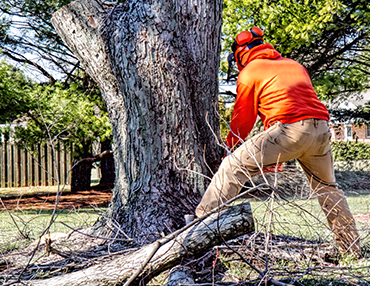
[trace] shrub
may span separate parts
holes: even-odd
[[[346,161],[366,159],[370,159],[370,144],[365,143],[361,142],[351,141],[333,141],[335,142],[331,142],[331,146],[333,154],[334,160],[335,161]]]

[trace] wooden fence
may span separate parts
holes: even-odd
[[[70,184],[70,171],[72,164],[71,152],[64,146],[61,148],[58,147],[54,155],[53,153],[51,146],[34,146],[31,150],[27,150],[18,147],[14,144],[7,142],[2,142],[0,146],[0,188],[14,187],[37,186],[49,186],[58,184],[57,180],[59,176],[60,184]],[[55,154],[56,157],[54,161],[54,156]]]

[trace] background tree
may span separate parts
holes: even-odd
[[[0,25],[0,39],[1,53],[16,63],[27,64],[27,70],[31,73],[35,73],[42,76],[39,80],[43,82],[55,83],[58,79],[63,78],[65,82],[71,79],[77,78],[81,80],[81,73],[74,73],[79,67],[79,63],[75,56],[68,49],[60,38],[56,33],[50,22],[53,12],[57,9],[69,3],[69,0],[49,0],[45,1],[33,0],[7,0],[5,1],[0,1],[1,20]]]
[[[99,93],[85,95],[85,88],[75,83],[66,88],[58,82],[52,85],[35,83],[27,79],[21,71],[3,61],[0,65],[0,93],[2,99],[0,105],[0,123],[12,124],[12,128],[7,128],[3,131],[11,136],[21,146],[30,148],[35,145],[53,144],[55,148],[60,144],[67,146],[73,146],[73,153],[76,161],[81,161],[73,167],[73,174],[79,174],[72,177],[71,191],[86,190],[90,188],[91,167],[94,160],[91,148],[93,142],[100,138],[103,142],[111,136],[111,129],[107,117],[106,112],[96,108],[97,102],[102,99]]]
[[[96,114],[102,117],[106,116],[106,109],[95,83],[81,68],[78,60],[69,50],[55,31],[50,22],[53,12],[71,1],[57,1],[53,0],[43,1],[26,0],[16,1],[0,1],[0,9],[2,17],[0,21],[0,42],[1,48],[0,53],[20,69],[27,72],[28,77],[32,75],[32,79],[42,82],[44,86],[56,84],[55,88],[48,86],[47,91],[59,98],[56,94],[64,88],[69,96],[71,102],[85,100],[90,101]],[[84,190],[90,187],[89,174],[91,167],[91,155],[92,143],[98,141],[102,143],[101,150],[111,150],[111,137],[107,137],[106,129],[99,130],[92,127],[89,120],[75,120],[80,115],[76,112],[77,117],[68,119],[80,125],[79,129],[86,132],[75,132],[69,137],[76,145],[73,150],[75,160],[81,162],[72,169],[72,190]],[[114,183],[114,165],[112,157],[105,156],[101,164],[102,184]],[[36,105],[32,107],[21,101],[18,105],[29,118],[31,110],[35,114]],[[9,121],[18,118],[17,109],[13,106],[7,112]],[[89,127],[94,129],[87,133]],[[40,136],[36,141],[42,141]],[[48,137],[44,137],[44,144]],[[107,151],[106,156],[112,153]],[[47,120],[53,120],[50,116]],[[35,131],[39,135],[43,134]],[[90,158],[89,160],[80,160]]]
[[[29,111],[35,109],[35,103],[30,99],[29,94],[31,91],[32,83],[25,77],[23,73],[13,66],[9,65],[4,61],[0,61],[0,93],[1,97],[0,104],[0,124],[11,123],[9,122],[24,115],[26,111],[28,114]],[[12,120],[8,121],[10,117]]]
[[[369,58],[370,4],[366,1],[357,0],[353,1],[333,1],[329,0],[307,1],[286,0],[282,1],[232,0],[224,0],[223,47],[225,51],[230,49],[231,44],[237,33],[256,25],[264,29],[266,41],[272,44],[283,56],[295,59],[307,69],[313,81],[314,87],[319,97],[328,101],[340,100],[354,93],[358,93],[369,87]]]
[[[351,121],[355,124],[369,124],[370,122],[370,101],[362,106],[358,106],[354,109],[350,109],[336,108],[330,109],[329,111],[332,117],[336,120],[340,122],[347,122]]]

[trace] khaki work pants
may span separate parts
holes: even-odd
[[[341,253],[349,252],[360,256],[360,246],[358,232],[343,191],[338,189],[334,174],[332,153],[329,145],[331,136],[327,120],[307,119],[290,124],[283,124],[278,122],[268,129],[245,142],[237,149],[223,160],[217,172],[214,176],[201,201],[196,210],[196,215],[199,217],[205,213],[236,196],[247,181],[265,167],[273,165],[279,162],[285,162],[293,159],[297,159],[305,172],[310,182],[312,190],[316,193],[320,205],[327,218],[330,227],[334,234],[336,243]]]

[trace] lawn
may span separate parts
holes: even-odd
[[[49,225],[53,213],[53,209],[42,209],[38,210],[30,209],[23,209],[21,205],[15,210],[5,210],[0,203],[0,252],[2,252],[23,246],[37,239]],[[54,217],[55,218],[49,229],[50,233],[60,232],[65,233],[69,232],[74,228],[83,227],[92,225],[107,208],[81,208],[77,207],[61,210],[57,210]],[[0,189],[0,197],[4,199],[18,199],[21,197],[28,197],[34,195],[43,195],[48,193],[54,196],[58,190],[57,186],[50,186],[48,187],[38,187],[12,188]],[[63,190],[69,193],[69,185]]]
[[[53,210],[42,210],[38,211],[32,210],[16,210],[9,213],[6,211],[0,211],[0,252],[2,252],[23,246],[37,239],[49,225]],[[57,211],[54,222],[49,229],[51,233],[57,232],[68,233],[74,228],[82,227],[92,225],[102,213],[105,209],[96,209],[88,208],[86,209],[71,209],[69,210]]]
[[[263,198],[245,199],[250,202],[255,220],[256,232],[265,233],[269,231],[275,235],[283,235],[315,241],[320,243],[325,242],[335,245],[333,239],[333,235],[327,224],[325,217],[316,198],[306,199],[291,197],[286,197],[283,199],[267,197],[269,198]],[[274,254],[271,256],[270,274],[277,279],[283,279],[287,273],[292,273],[293,277],[296,275],[302,275],[296,285],[333,285],[370,285],[370,236],[369,231],[370,221],[365,221],[356,219],[356,223],[361,237],[362,251],[364,258],[359,260],[355,259],[349,255],[336,258],[339,265],[335,265],[325,264],[318,267],[310,257],[302,254],[298,260],[292,259],[287,261],[272,258]],[[243,262],[239,262],[236,255],[233,259],[228,255],[219,258],[226,268],[225,276],[233,277],[239,281],[246,281],[259,280],[258,275],[253,269]],[[348,203],[354,216],[361,215],[369,215],[370,201],[370,190],[362,190],[361,194],[355,193],[351,193],[346,195]],[[291,279],[286,279],[287,283]],[[279,273],[285,273],[281,276]]]
[[[282,199],[276,197],[247,199],[251,204],[256,224],[256,231],[263,233],[270,230],[273,234],[290,236],[323,242],[327,241],[333,245],[332,234],[327,225],[325,217],[321,210],[316,198],[310,199],[298,197],[288,196]],[[271,274],[276,279],[284,278],[279,273],[286,271],[302,275],[299,285],[353,285],[353,283],[348,283],[344,281],[358,277],[369,277],[370,256],[369,247],[369,222],[356,220],[360,233],[365,259],[358,261],[343,256],[340,261],[340,267],[325,268],[316,269],[307,257],[306,264],[292,262],[276,261],[270,266],[270,270],[276,272],[275,276]],[[37,239],[49,225],[53,210],[13,210],[9,213],[3,209],[0,213],[0,253],[12,249],[21,247]],[[50,228],[51,233],[57,232],[68,233],[72,229],[92,225],[106,209],[77,208],[66,210],[58,210],[55,221]],[[219,262],[223,264],[226,270],[225,275],[241,281],[250,281],[254,279],[258,279],[258,275],[248,265],[228,255],[224,256],[220,255]],[[370,204],[370,190],[363,190],[359,193],[352,192],[347,195],[347,200],[354,215],[369,214]],[[302,274],[309,268],[313,269],[310,274]],[[13,194],[20,195],[16,189]],[[12,195],[11,191],[7,196]]]
[[[257,231],[264,232],[264,228],[268,226],[270,221],[272,233],[279,235],[285,235],[314,240],[328,241],[332,242],[332,233],[327,224],[325,216],[316,198],[306,199],[299,199],[292,197],[287,197],[283,199],[275,198],[272,202],[271,198],[252,199],[248,199],[251,205],[256,222]],[[370,215],[370,190],[359,194],[354,193],[346,195],[351,211],[354,216],[363,214]],[[362,244],[369,244],[370,240],[369,233],[369,228],[370,222],[356,219],[356,224],[359,230],[361,237]]]
[[[273,234],[279,234],[314,240],[332,241],[332,234],[327,225],[325,217],[318,203],[316,198],[310,199],[306,199],[291,197],[287,197],[283,199],[275,198],[273,201],[268,198],[248,199],[251,205],[256,222],[256,231],[265,232],[268,224]],[[9,241],[14,247],[20,246],[29,241],[21,238],[28,237],[32,240],[37,238],[49,224],[53,210],[15,210],[8,212],[3,209],[0,213],[0,250],[3,251],[10,248]],[[69,232],[72,228],[88,226],[93,224],[104,211],[106,209],[81,208],[77,209],[73,209],[57,211],[55,222],[50,226],[50,232]],[[370,191],[359,194],[354,193],[346,195],[353,215],[365,214],[369,214],[370,204]],[[29,190],[23,189],[8,189],[6,195],[2,191],[0,196],[16,196],[28,194],[33,192],[42,193],[48,191],[56,191],[57,187],[40,187]],[[360,231],[363,243],[369,243],[369,238],[368,231],[370,222],[362,221],[356,221],[358,227]]]

